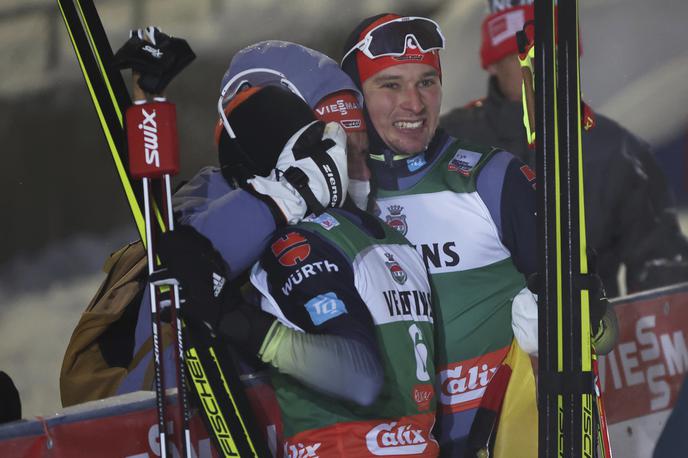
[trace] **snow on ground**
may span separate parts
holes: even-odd
[[[50,414],[61,407],[59,392],[59,375],[63,356],[71,335],[80,315],[96,291],[104,276],[100,271],[88,275],[56,283],[46,290],[17,295],[2,304],[0,312],[0,334],[2,341],[0,352],[0,368],[12,377],[20,393],[23,418],[29,418],[38,415]]]

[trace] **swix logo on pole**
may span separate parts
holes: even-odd
[[[158,135],[157,124],[155,120],[157,112],[154,109],[151,113],[147,113],[145,109],[142,108],[141,113],[143,114],[144,118],[142,123],[138,125],[138,128],[143,131],[145,158],[146,164],[150,165],[154,164],[156,168],[160,167],[159,163],[158,142]]]
[[[176,115],[175,106],[168,102],[152,102],[141,104],[134,104],[126,110],[127,134],[129,151],[130,171],[132,176],[137,179],[144,178],[158,178],[165,174],[176,174],[179,170],[178,141],[176,133]]]

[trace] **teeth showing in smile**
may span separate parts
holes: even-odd
[[[404,129],[414,129],[418,128],[422,126],[423,122],[424,121],[420,120],[418,121],[413,122],[405,121],[400,121],[394,122],[394,126],[397,128]]]

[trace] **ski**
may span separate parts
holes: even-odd
[[[93,0],[56,0],[88,90],[102,128],[119,178],[141,239],[146,243],[145,204],[144,188],[135,191],[129,172],[129,158],[127,153],[123,114],[132,103],[120,72],[111,65],[113,54]],[[204,422],[219,455],[227,457],[270,456],[256,426],[241,382],[226,349],[208,330],[181,323],[188,344],[183,354],[188,364],[190,392],[195,399]],[[150,209],[156,232],[167,230],[168,225],[163,216],[164,207],[159,205],[161,193],[156,190],[152,193]]]
[[[98,65],[97,53],[93,52],[91,45],[95,41],[89,40],[87,32],[90,28],[84,26],[81,19],[92,22],[92,18],[79,14],[83,9],[78,7],[74,0],[58,0],[58,5],[85,82],[105,136],[112,159],[134,219],[140,238],[145,241],[145,226],[141,208],[143,204],[143,196],[140,190],[134,190],[127,173],[128,157],[126,153],[123,123],[123,110],[127,108],[131,102],[128,95],[115,97],[108,84],[109,78],[105,78],[101,72],[102,66]],[[102,49],[104,44],[99,42],[96,49]],[[114,80],[120,80],[124,84],[120,75]]]
[[[589,298],[584,279],[589,270],[586,250],[581,137],[581,116],[578,35],[578,0],[559,1],[558,15],[554,15],[555,0],[537,0],[535,4],[535,120],[538,187],[538,229],[541,236],[539,250],[540,257],[539,338],[539,455],[550,457],[598,457],[597,431],[599,426],[595,412]]]

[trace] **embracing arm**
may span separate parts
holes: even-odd
[[[477,180],[477,191],[485,203],[498,229],[501,241],[511,254],[512,259],[517,269],[527,277],[537,271],[537,232],[535,176],[531,169],[508,152],[500,151],[493,156],[490,160],[481,170]]]
[[[275,238],[253,273],[250,281],[263,293],[262,308],[279,319],[267,334],[259,350],[261,359],[316,391],[362,405],[369,405],[374,401],[382,388],[384,373],[372,318],[354,286],[353,272],[347,259],[332,246],[315,235],[305,231],[285,229]]]
[[[174,194],[174,210],[179,222],[192,227],[209,240],[231,268],[229,274],[233,278],[245,271],[257,260],[266,247],[268,239],[277,227],[276,220],[267,204],[247,191],[230,186],[217,168],[208,167],[203,169]]]
[[[363,406],[368,406],[374,402],[382,386],[383,376],[381,361],[375,348],[368,342],[335,335],[302,333],[289,328],[276,321],[265,338],[259,353],[261,360],[272,365],[280,371],[293,377],[305,385],[324,394],[356,403]]]

